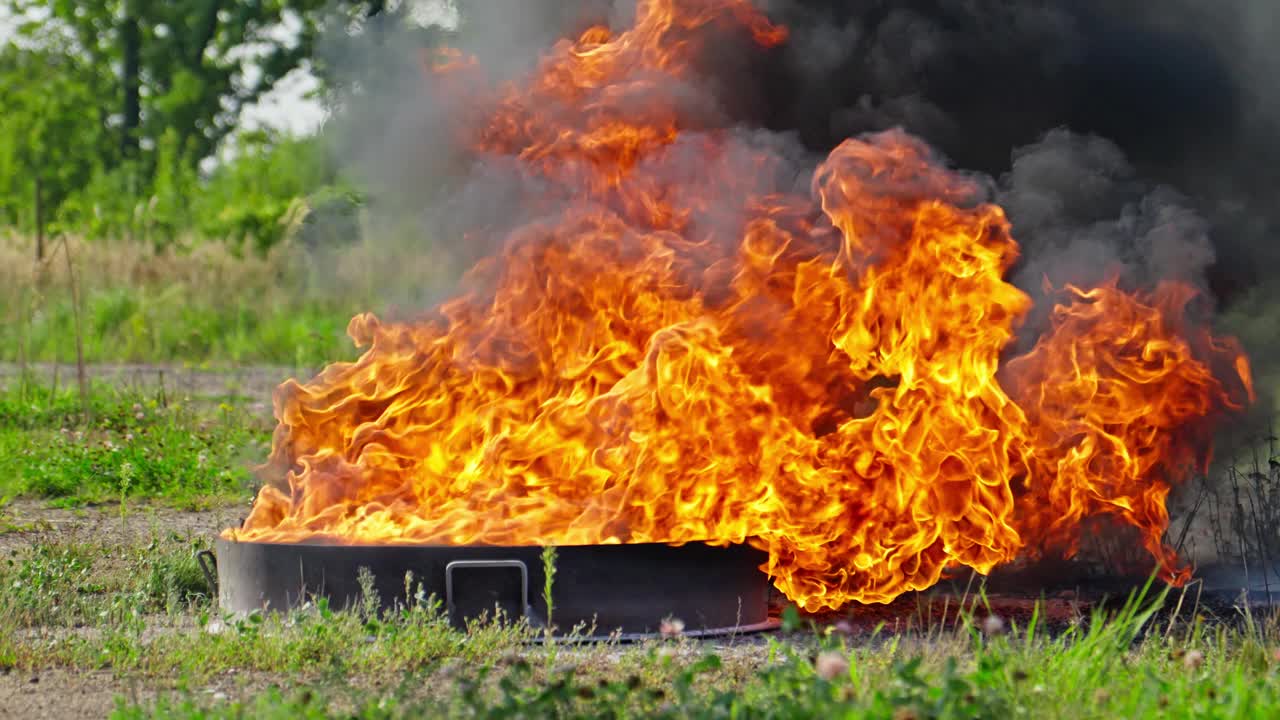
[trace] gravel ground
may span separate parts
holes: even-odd
[[[148,695],[114,678],[109,671],[82,672],[58,670],[46,670],[39,673],[22,673],[11,671],[0,675],[0,718],[99,718],[107,716],[115,706],[115,698],[120,695],[142,698]]]
[[[91,542],[104,548],[133,546],[143,543],[158,530],[208,538],[211,542],[222,529],[238,523],[248,512],[248,506],[226,506],[200,511],[184,511],[162,505],[131,502],[123,516],[117,504],[67,509],[51,507],[38,500],[15,500],[0,509],[0,557],[36,543],[54,540],[66,543]]]
[[[38,501],[16,500],[0,509],[0,562],[39,542],[90,543],[102,549],[106,564],[95,566],[105,572],[109,571],[110,558],[120,559],[124,553],[113,552],[117,548],[138,547],[159,531],[213,539],[220,530],[244,515],[246,507],[221,507],[195,512],[178,510],[156,504],[131,504],[123,517],[116,505],[69,509],[51,508]],[[0,671],[0,718],[99,718],[107,716],[115,706],[116,698],[145,699],[169,688],[117,676],[110,671],[70,671],[58,668],[45,668],[36,672]],[[229,677],[216,683],[207,692],[231,693],[243,686],[243,678]],[[264,679],[251,685],[265,685]]]
[[[282,382],[290,377],[309,378],[315,374],[314,370],[267,366],[249,366],[237,368],[205,368],[185,366],[180,364],[94,364],[85,368],[90,380],[127,389],[154,392],[162,388],[168,393],[196,397],[218,397],[233,396],[269,404],[272,391]],[[75,364],[31,364],[27,369],[45,384],[52,385],[55,377],[60,387],[71,387],[77,382]],[[0,363],[0,387],[15,382],[23,370],[14,363]]]

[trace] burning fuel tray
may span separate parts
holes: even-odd
[[[534,626],[545,626],[544,576],[540,546],[460,546],[297,544],[242,542],[218,538],[215,557],[206,551],[200,559],[211,580],[215,571],[220,607],[240,614],[259,609],[292,609],[314,598],[325,597],[335,609],[351,606],[360,600],[362,568],[371,574],[373,587],[384,608],[408,601],[406,575],[412,573],[413,591],[441,599],[455,626],[498,607],[510,618],[526,617]],[[775,626],[768,614],[769,580],[760,568],[767,554],[744,545],[719,547],[695,543],[678,546],[655,544],[564,546],[557,548],[552,594],[554,627],[561,634],[583,625],[599,638],[618,632],[624,640],[656,634],[665,618],[680,618],[686,635],[713,635],[757,631]]]

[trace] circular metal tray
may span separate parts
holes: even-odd
[[[360,603],[365,585],[371,589],[382,607],[396,607],[434,595],[457,626],[500,610],[507,618],[525,618],[535,627],[546,627],[547,619],[541,546],[466,546],[299,544],[244,542],[219,538],[216,544],[216,560],[207,552],[202,558],[208,573],[215,574],[221,608],[241,614],[257,610],[288,610],[322,597],[336,610]],[[658,544],[558,546],[551,591],[553,631],[591,638],[632,640],[659,634],[664,619],[677,618],[684,624],[684,635],[699,636],[753,632],[774,626],[768,615],[769,579],[759,568],[766,560],[765,552],[743,545],[720,546],[693,543],[677,546]]]

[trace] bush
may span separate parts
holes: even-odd
[[[279,243],[307,212],[309,198],[316,198],[320,206],[334,198],[348,198],[354,194],[336,185],[336,172],[318,138],[278,138],[268,133],[256,132],[242,135],[231,152],[232,157],[218,167],[206,181],[194,206],[195,228],[203,236],[230,240],[239,247],[250,243],[257,252],[264,252]]]
[[[338,216],[344,221],[339,232],[350,237],[357,230],[354,220],[359,204],[358,194],[341,182],[320,137],[292,138],[261,130],[237,136],[214,168],[203,177],[197,169],[192,149],[172,130],[163,135],[147,167],[139,162],[123,162],[109,169],[100,169],[79,189],[58,206],[52,229],[95,239],[130,238],[145,240],[160,249],[190,239],[227,241],[238,250],[248,246],[261,254],[280,243],[313,209],[329,221]]]

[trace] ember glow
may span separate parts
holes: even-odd
[[[1084,519],[1105,514],[1135,527],[1158,564],[1175,581],[1186,571],[1163,543],[1170,487],[1207,460],[1212,419],[1252,397],[1248,362],[1233,341],[1212,338],[1187,320],[1196,293],[1188,286],[1057,288],[1049,327],[1030,351],[1012,358],[1016,334],[1033,301],[1004,279],[1019,253],[1002,209],[979,201],[980,187],[938,163],[923,142],[893,131],[845,141],[812,171],[807,191],[769,140],[740,129],[716,129],[688,80],[707,39],[734,32],[766,47],[787,36],[743,0],[642,0],[634,27],[615,34],[598,27],[554,47],[528,81],[471,101],[487,121],[460,129],[477,157],[501,157],[530,182],[528,219],[505,236],[500,253],[473,268],[462,294],[416,322],[385,323],[368,314],[352,319],[348,332],[367,351],[354,363],[334,364],[308,383],[286,382],[274,397],[279,421],[265,486],[244,526],[225,534],[244,541],[519,545],[666,542],[749,543],[770,553],[766,569],[782,592],[807,610],[881,601],[934,584],[948,566],[981,570],[1050,548],[1071,552]],[[433,80],[475,95],[477,63],[453,54],[431,63]]]

